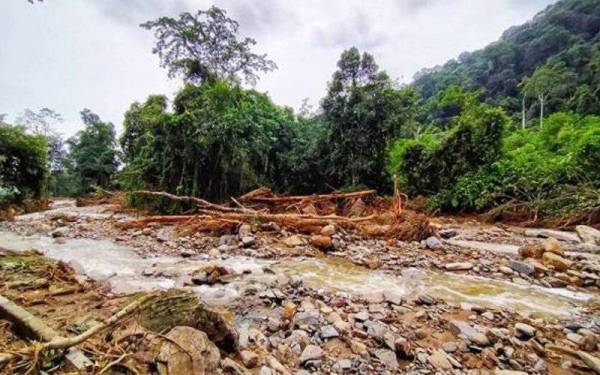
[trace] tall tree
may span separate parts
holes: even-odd
[[[386,155],[386,147],[393,136],[397,134],[401,123],[397,114],[403,97],[401,91],[393,89],[391,80],[384,71],[380,71],[372,55],[365,53],[361,55],[358,49],[353,47],[343,52],[338,63],[338,68],[329,84],[327,94],[321,103],[330,132],[328,146],[331,160],[329,174],[334,184],[341,185],[357,185],[361,184],[381,188],[387,184],[387,178],[384,168]]]
[[[566,87],[568,74],[566,67],[562,64],[550,65],[547,64],[538,68],[537,68],[531,77],[526,77],[521,83],[524,96],[536,97],[539,103],[539,109],[540,127],[543,127],[543,123],[544,111],[547,100],[553,96],[566,91]]]
[[[194,15],[187,12],[181,14],[178,18],[164,17],[141,24],[144,29],[153,30],[157,40],[153,52],[159,56],[162,67],[167,68],[170,77],[182,77],[188,82],[196,83],[211,82],[221,79],[237,81],[241,78],[251,84],[255,84],[258,78],[258,73],[271,71],[276,68],[276,64],[264,55],[253,53],[252,48],[257,42],[251,38],[242,38],[238,37],[239,27],[238,22],[228,17],[225,10],[212,5],[207,11],[200,10]]]
[[[114,124],[103,122],[98,115],[88,109],[84,109],[81,113],[81,117],[85,127],[74,136],[67,141],[70,148],[70,157],[72,165],[72,172],[79,179],[81,193],[89,192],[93,186],[97,186],[105,188],[109,186],[112,178],[118,167]]]
[[[56,133],[55,126],[64,121],[61,115],[53,110],[48,108],[42,108],[37,112],[27,108],[21,113],[17,119],[17,123],[23,125],[29,131],[37,135],[47,137]]]
[[[53,110],[48,108],[42,108],[37,111],[26,108],[19,116],[16,121],[20,125],[24,126],[27,131],[36,135],[44,137],[47,140],[48,154],[47,162],[51,173],[62,171],[64,167],[63,165],[66,153],[63,139],[56,129],[57,125],[63,122],[62,116]]]

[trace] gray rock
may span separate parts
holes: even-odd
[[[337,361],[335,365],[334,364],[334,369],[341,371],[346,371],[351,369],[352,367],[352,361],[349,359],[340,359],[342,360]]]
[[[515,255],[519,253],[518,252],[519,246],[508,244],[502,244],[486,242],[450,239],[445,242],[452,245],[483,252],[483,251],[488,252],[499,254]]]
[[[435,369],[440,370],[450,370],[454,366],[449,362],[447,354],[443,351],[438,349],[432,352],[432,354],[428,357],[428,361]]]
[[[235,243],[236,241],[235,236],[231,235],[224,235],[219,238],[218,246],[226,245],[230,245]]]
[[[467,322],[456,320],[452,320],[450,323],[450,330],[456,335],[461,336],[475,344],[482,346],[490,345],[490,342],[486,335],[482,333],[478,330],[470,326]]]
[[[64,237],[68,234],[69,230],[69,228],[67,227],[61,227],[56,229],[50,233],[53,238]]]
[[[535,271],[535,266],[527,262],[518,261],[514,260],[509,260],[509,262],[508,266],[513,270],[519,273],[526,275],[532,275]]]
[[[426,294],[422,294],[417,297],[419,302],[424,305],[433,305],[437,303],[436,299],[433,297]]]
[[[384,366],[389,369],[396,369],[398,366],[398,362],[396,356],[396,355],[393,351],[386,349],[379,349],[375,351],[375,355]]]
[[[153,276],[155,272],[156,271],[152,268],[146,268],[142,270],[142,276]]]
[[[534,372],[539,373],[547,373],[548,369],[546,362],[543,359],[539,359],[535,364],[533,368]]]
[[[157,357],[158,368],[160,375],[167,374],[179,375],[188,374],[198,375],[215,373],[220,364],[220,353],[218,348],[210,341],[205,333],[190,327],[180,326],[172,328],[166,336],[170,341],[164,342]]]
[[[455,229],[451,228],[445,228],[438,231],[441,237],[446,239],[451,238],[457,235],[457,231]]]
[[[600,245],[600,231],[592,227],[584,225],[576,225],[575,229],[577,233],[583,242],[595,245]]]
[[[315,345],[307,345],[303,351],[299,359],[299,363],[303,364],[309,361],[319,360],[323,358],[324,354],[323,350],[319,347]]]
[[[370,321],[364,324],[367,326],[367,334],[372,338],[378,341],[383,342],[385,337],[385,335],[388,330],[387,326],[384,324],[380,322],[376,321]]]
[[[458,348],[456,344],[456,342],[450,341],[451,342],[447,342],[442,345],[442,349],[447,353],[451,353],[456,352]]]
[[[251,351],[247,350],[242,350],[240,353],[240,357],[242,361],[243,364],[248,368],[253,368],[257,366],[259,358],[258,355]]]
[[[321,328],[320,335],[321,339],[325,339],[324,340],[337,337],[339,336],[339,334],[335,328],[331,325],[328,325]]]
[[[293,322],[295,326],[316,325],[318,324],[320,319],[320,314],[316,309],[307,311],[296,313],[294,317]]]
[[[353,315],[353,318],[357,321],[363,322],[364,321],[368,320],[370,316],[368,312],[364,311],[358,313]]]
[[[383,292],[383,294],[384,300],[389,303],[395,305],[401,305],[402,303],[403,298],[401,294],[395,291],[391,290],[387,290]]]
[[[439,239],[433,236],[426,238],[426,245],[429,249],[434,250],[441,248],[443,245]]]
[[[578,235],[572,232],[561,231],[557,230],[543,229],[530,229],[532,228],[524,230],[524,235],[530,237],[553,238],[563,241],[568,242],[572,242],[577,243],[581,241]]]
[[[473,264],[469,262],[459,262],[455,263],[449,263],[445,265],[445,269],[451,271],[460,271],[469,270],[473,268]]]
[[[521,339],[528,339],[534,337],[537,330],[533,327],[524,323],[516,323],[515,326],[515,332],[517,337]]]
[[[310,338],[307,332],[302,330],[294,330],[290,335],[285,341],[291,347],[297,347],[301,349],[297,352],[298,356],[304,348],[310,343]]]
[[[487,311],[482,314],[482,316],[488,320],[493,321],[495,318],[494,314],[491,312]]]
[[[252,236],[245,236],[241,239],[243,247],[250,247],[254,245],[255,243],[255,238]]]

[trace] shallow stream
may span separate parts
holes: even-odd
[[[128,292],[158,288],[181,287],[185,278],[190,272],[210,263],[217,263],[230,268],[238,275],[227,284],[194,287],[195,291],[207,301],[218,304],[227,304],[240,295],[242,290],[251,283],[262,283],[274,280],[278,273],[301,276],[305,283],[313,288],[337,291],[355,295],[366,295],[391,290],[408,297],[423,292],[451,303],[469,303],[485,307],[506,308],[548,317],[565,317],[575,315],[592,295],[575,292],[566,289],[519,285],[514,283],[477,277],[415,269],[407,269],[397,276],[359,266],[339,257],[313,258],[287,258],[276,262],[240,256],[234,256],[222,260],[194,259],[166,256],[144,258],[138,255],[129,247],[106,240],[80,239],[62,239],[58,241],[46,236],[22,236],[13,232],[0,230],[0,247],[20,251],[35,249],[51,258],[68,262],[80,272],[94,279],[108,281],[115,292]],[[150,268],[158,272],[161,277],[143,276],[144,270]]]

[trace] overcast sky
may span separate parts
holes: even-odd
[[[257,39],[256,51],[267,53],[279,66],[278,70],[263,76],[256,88],[268,92],[276,103],[297,108],[305,97],[316,105],[325,92],[326,84],[334,70],[336,62],[343,49],[354,46],[372,53],[380,66],[401,82],[410,82],[413,74],[422,68],[440,64],[464,51],[478,49],[499,38],[502,32],[510,26],[523,23],[556,0],[220,0],[214,2],[202,0],[46,0],[32,5],[25,0],[0,0],[0,113],[7,113],[12,121],[25,108],[49,107],[62,114],[65,120],[59,130],[68,137],[80,129],[79,111],[86,106],[121,129],[123,114],[133,101],[142,101],[150,94],[167,94],[171,98],[182,82],[168,79],[165,70],[159,68],[158,57],[151,53],[154,41],[151,32],[139,27],[139,23],[165,15],[176,15],[184,11],[194,11],[216,4],[226,9],[232,17],[240,22],[242,34]]]

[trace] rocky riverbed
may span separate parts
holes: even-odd
[[[153,224],[141,229],[120,230],[118,223],[132,219],[131,214],[119,213],[119,207],[108,205],[77,207],[70,201],[58,201],[49,211],[22,216],[0,228],[0,246],[14,250],[37,249],[50,258],[63,260],[88,277],[107,282],[114,293],[173,288],[190,289],[206,301],[234,312],[240,347],[233,359],[241,366],[232,369],[222,365],[219,371],[248,371],[255,374],[358,373],[462,373],[466,372],[583,373],[599,371],[600,297],[600,258],[594,230],[579,227],[579,233],[494,226],[437,219],[440,236],[410,243],[366,239],[332,226],[324,228],[323,236],[331,237],[333,248],[325,254],[311,244],[310,237],[284,231],[275,224],[256,227],[241,225],[237,234],[216,237],[184,232],[176,226]]]

